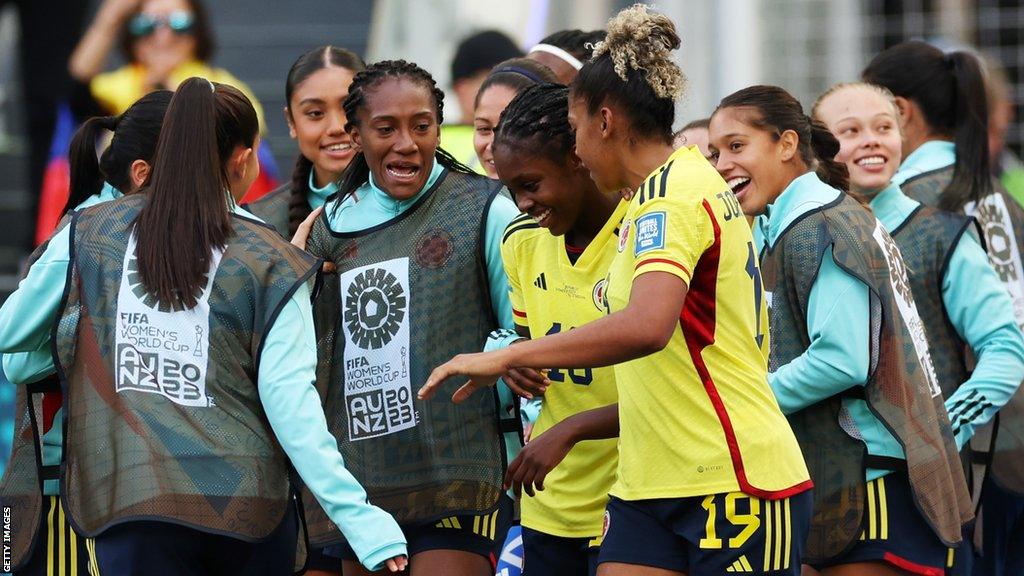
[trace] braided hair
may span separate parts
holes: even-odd
[[[365,69],[365,64],[359,56],[348,50],[333,46],[327,45],[315,48],[305,53],[295,61],[288,73],[285,88],[285,100],[289,116],[291,112],[291,99],[295,89],[315,72],[330,67],[344,68],[355,73]],[[288,206],[288,221],[289,233],[292,237],[300,225],[311,212],[308,199],[310,175],[313,169],[313,163],[300,152],[292,172]]]
[[[568,120],[568,88],[552,82],[530,86],[515,96],[501,115],[494,141],[494,147],[512,146],[546,154],[555,159],[562,159],[573,150],[575,142],[574,132]]]
[[[439,127],[443,120],[444,93],[437,85],[431,74],[414,63],[403,60],[387,60],[372,64],[356,74],[349,88],[349,94],[343,105],[347,120],[346,131],[351,132],[352,128],[358,126],[360,113],[367,104],[367,94],[385,80],[391,78],[403,78],[425,87],[432,96],[434,102],[437,122]],[[369,181],[370,169],[363,152],[359,151],[352,160],[342,177],[336,197],[342,201]],[[434,157],[442,166],[451,171],[467,174],[476,174],[473,170],[463,164],[438,145]],[[341,205],[340,201],[335,204],[335,211]]]

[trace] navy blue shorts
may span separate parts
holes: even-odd
[[[64,512],[58,496],[43,495],[43,516],[40,521],[32,554],[23,569],[16,572],[17,576],[88,576],[86,539],[77,535],[70,525]]]
[[[974,530],[973,520],[969,525],[964,527],[962,536],[963,540],[958,547],[948,549],[945,570],[945,576],[971,576],[972,574],[975,557],[975,552],[973,544]]]
[[[867,483],[864,529],[859,539],[848,552],[813,566],[818,569],[844,564],[860,562],[883,561],[910,573],[931,576],[944,576],[946,567],[951,557],[950,550],[937,536],[916,508],[906,472],[895,472]]]
[[[986,478],[981,492],[981,516],[978,523],[982,532],[982,548],[980,557],[975,560],[974,572],[975,576],[1007,576],[1024,574],[1024,496],[1007,490],[994,481],[990,473]]]
[[[225,574],[252,576],[272,576],[289,575],[294,572],[298,531],[298,520],[294,505],[290,506],[282,522],[266,540],[256,543],[251,543],[227,536],[217,535],[165,522],[135,521],[117,525],[106,530],[89,543],[90,568],[92,576],[211,576]]]
[[[802,554],[811,516],[812,492],[806,491],[783,500],[765,500],[738,492],[683,498],[625,501],[612,496],[606,510],[606,527],[598,561],[643,565],[688,573],[692,576],[734,573],[770,575],[800,575]]]
[[[600,536],[588,538],[576,538],[555,536],[523,526],[522,530],[523,536],[523,576],[595,576],[601,540]]]
[[[406,538],[410,558],[421,552],[436,550],[452,550],[468,552],[483,556],[494,564],[512,521],[514,510],[514,503],[506,494],[500,498],[498,509],[487,515],[460,515],[426,523],[399,525]],[[343,540],[340,544],[324,547],[324,554],[350,561],[359,561],[348,542]]]
[[[309,547],[307,554],[306,569],[341,573],[341,563],[340,559],[324,554],[324,547]]]

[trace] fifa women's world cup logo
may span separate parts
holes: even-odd
[[[412,402],[410,359],[410,317],[411,299],[409,277],[409,258],[405,257],[368,265],[340,274],[340,287],[343,313],[342,326],[344,330],[344,386],[348,421],[349,439],[355,441],[391,434],[415,426],[417,418]]]

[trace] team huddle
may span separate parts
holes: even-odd
[[[72,141],[70,197],[58,230],[34,254],[17,290],[0,309],[3,372],[18,386],[16,438],[0,492],[9,523],[4,550],[16,574],[358,574],[584,576],[761,574],[765,575],[1024,574],[1024,374],[1024,210],[991,174],[984,73],[976,56],[910,41],[879,53],[857,78],[822,93],[809,112],[782,87],[752,86],[724,97],[708,118],[672,132],[685,80],[670,54],[682,45],[673,21],[638,4],[617,14],[596,37],[556,33],[526,56],[495,65],[476,95],[475,158],[460,158],[443,147],[444,95],[427,71],[403,59],[366,64],[354,53],[326,45],[300,56],[287,75],[285,116],[300,150],[291,182],[251,203],[240,203],[259,173],[260,122],[250,98],[233,86],[196,77],[139,98],[121,116],[89,119]],[[113,132],[98,158],[97,138]]]

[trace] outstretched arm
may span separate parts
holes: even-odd
[[[687,285],[680,277],[666,272],[653,271],[637,276],[633,282],[629,301],[625,309],[573,330],[520,343],[495,352],[459,355],[434,370],[418,394],[420,399],[427,399],[433,396],[438,386],[447,378],[458,375],[470,376],[470,381],[456,391],[452,399],[460,403],[479,388],[493,385],[498,377],[513,368],[555,366],[571,366],[581,368],[606,366],[645,356],[660,351],[667,345],[678,326],[678,322],[687,291]]]

